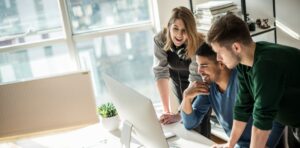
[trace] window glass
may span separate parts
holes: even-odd
[[[155,86],[155,82],[152,70],[153,52],[153,30],[148,28],[143,31],[136,31],[126,32],[121,29],[121,33],[115,33],[114,29],[120,27],[129,26],[133,24],[138,25],[146,22],[150,24],[150,11],[149,0],[67,0],[67,12],[70,19],[70,23],[74,34],[78,33],[102,31],[107,29],[111,29],[110,35],[94,38],[90,38],[86,41],[77,41],[75,52],[79,56],[81,67],[92,72],[93,84],[97,99],[97,103],[107,101],[108,97],[101,76],[102,72],[110,75],[114,78],[131,87],[155,101],[159,98]],[[46,0],[0,0],[0,49],[0,80],[0,84],[36,78],[73,71],[76,70],[76,63],[71,60],[69,50],[65,43],[59,44],[56,41],[53,45],[42,47],[34,47],[37,45],[32,43],[50,39],[63,38],[61,18],[58,7],[58,1]],[[22,50],[5,50],[6,46],[18,45]],[[24,48],[28,49],[22,49],[22,43],[30,44]]]
[[[47,0],[1,0],[0,3],[0,46],[8,46],[23,43],[34,42],[46,39],[61,37],[62,35],[62,31],[57,1]]]
[[[68,0],[68,10],[70,15],[72,27],[74,33],[79,33],[96,30],[108,28],[117,27],[121,25],[124,25],[146,21],[149,21],[150,17],[149,16],[149,9],[148,0]]]
[[[74,71],[76,67],[72,62],[67,49],[65,45],[51,45],[53,46],[48,46],[40,48],[35,48],[15,51],[9,52],[4,52],[0,53],[0,83],[14,82],[29,79],[36,78],[54,74],[65,73],[70,71]]]
[[[145,95],[153,101],[158,101],[157,93],[154,86],[155,82],[152,70],[153,52],[153,33],[150,29],[149,31],[130,32],[96,38],[90,41],[82,42],[77,43],[77,48],[79,51],[79,56],[81,65],[84,69],[88,69],[92,72],[94,87],[96,94],[98,104],[105,101],[108,101],[108,96],[101,75],[103,73],[109,74],[111,76],[115,79],[131,87],[141,93]]]

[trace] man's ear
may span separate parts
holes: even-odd
[[[223,62],[219,61],[218,60],[218,64],[220,68],[221,69],[227,68],[226,67],[226,66]]]
[[[233,52],[238,53],[242,52],[241,51],[241,44],[237,42],[234,42],[231,47],[233,51]]]

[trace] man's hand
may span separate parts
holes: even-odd
[[[164,113],[166,114],[161,115],[159,121],[160,119],[160,123],[165,124],[163,125],[168,124],[169,124],[177,122],[181,120],[180,114],[179,113],[177,114]]]
[[[189,87],[184,90],[183,97],[185,99],[189,99],[191,103],[192,102],[194,98],[198,95],[205,95],[209,94],[209,88],[207,83],[203,82],[192,82],[190,86],[189,84]]]
[[[184,91],[183,96],[183,100],[181,104],[182,108],[182,111],[187,114],[189,114],[193,112],[192,103],[194,99],[197,95],[206,94],[206,95],[209,94],[209,88],[207,84],[208,83],[202,82],[191,82],[189,86]]]
[[[230,146],[229,143],[224,143],[226,144],[215,144],[212,146],[210,147],[213,148],[234,148],[234,146]]]

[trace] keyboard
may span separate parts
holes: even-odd
[[[176,137],[176,134],[172,132],[166,131],[163,130],[164,135],[166,139],[170,139],[171,138]]]

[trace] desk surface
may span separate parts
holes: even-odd
[[[32,138],[20,139],[14,142],[4,143],[0,143],[0,148],[11,148],[15,147],[22,148],[62,148],[60,147],[67,148],[91,148],[108,147],[106,148],[117,147],[121,145],[119,140],[120,134],[119,130],[108,132],[101,128],[100,124],[95,124],[90,126],[72,131],[54,134]],[[193,131],[189,131],[184,128],[182,124],[178,123],[162,126],[166,131],[170,131],[174,132],[177,136],[168,140],[170,147],[210,147],[213,143],[212,141],[201,135]],[[138,147],[140,146],[136,141],[132,140],[132,147]]]
[[[182,124],[180,123],[173,123],[175,124],[165,125],[163,126],[164,130],[172,132],[174,132],[177,136],[173,139],[168,140],[170,146],[172,147],[174,143],[175,145],[176,143],[176,147],[199,147],[203,148],[212,146],[214,143],[209,139],[205,137],[194,131],[186,130]]]

